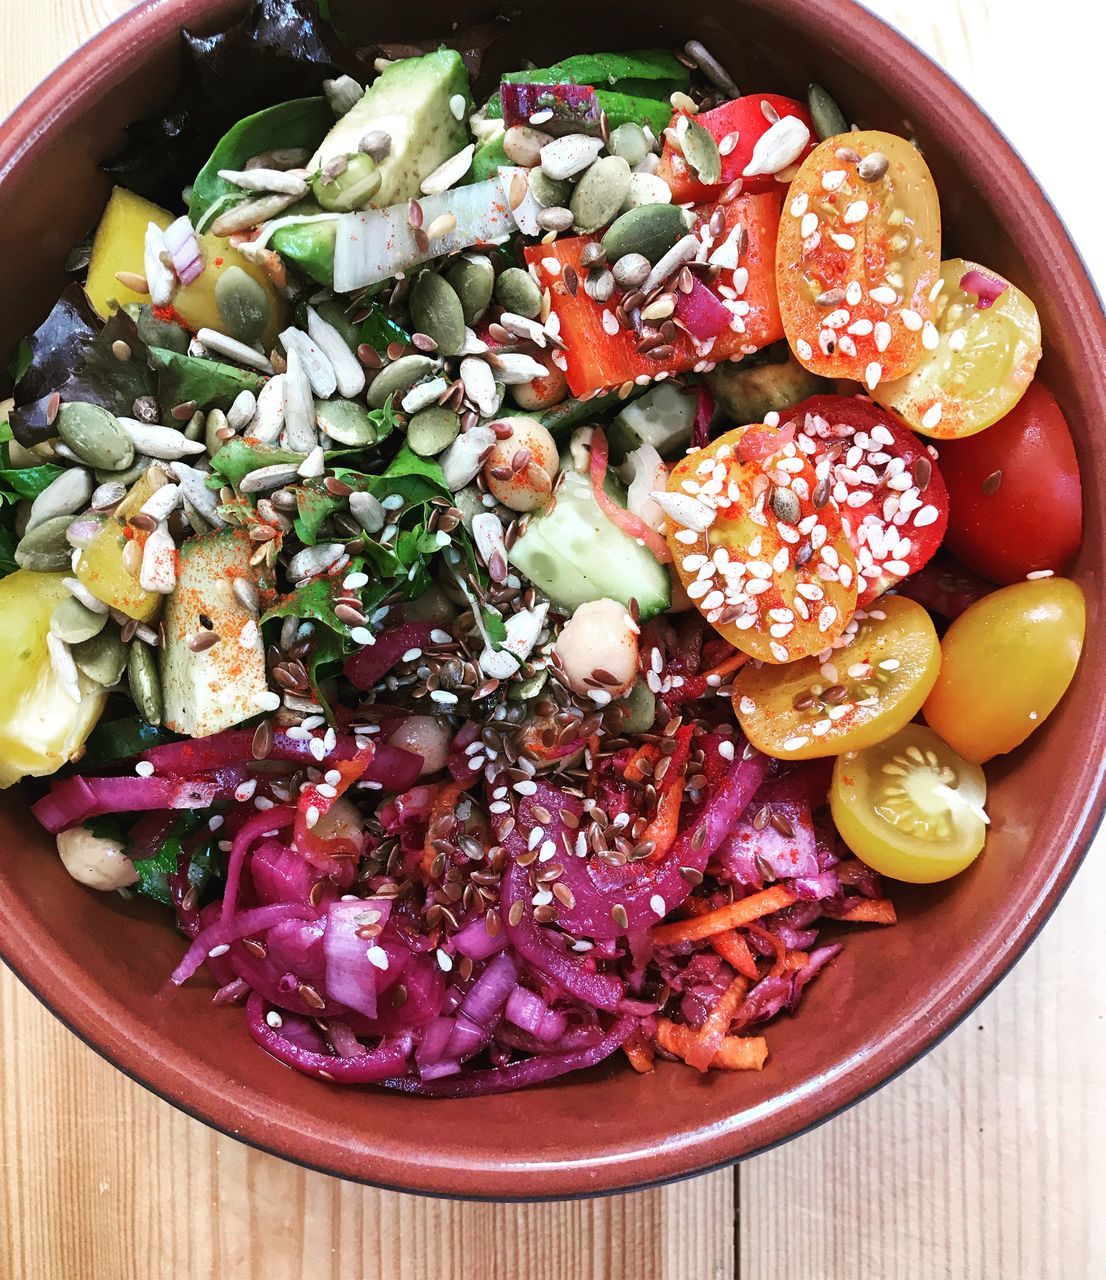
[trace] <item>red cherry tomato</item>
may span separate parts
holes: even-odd
[[[942,477],[925,442],[904,427],[895,413],[860,397],[828,395],[809,398],[783,415],[784,420],[795,427],[800,450],[815,461],[816,474],[841,512],[843,528],[856,556],[859,585],[858,607],[862,607],[900,581],[923,567],[939,549],[948,523],[949,499]]]
[[[738,178],[743,178],[742,190],[747,193],[785,190],[788,182],[772,173],[743,177],[744,170],[749,167],[756,141],[769,129],[774,118],[797,117],[807,128],[811,136],[796,159],[801,162],[816,144],[811,118],[806,107],[791,99],[773,94],[755,94],[730,101],[694,117],[697,123],[704,127],[725,152],[722,156],[721,181],[710,186],[701,182],[670,138],[665,137],[659,173],[671,187],[673,203],[703,202],[711,200]],[[673,126],[680,118],[678,113],[673,120]]]
[[[997,583],[1010,584],[1037,570],[1063,571],[1080,546],[1082,531],[1082,496],[1079,470],[1070,430],[1055,397],[1040,382],[1033,383],[1012,411],[990,428],[968,438],[940,443],[940,463],[948,488],[951,509],[946,546],[970,569]]]

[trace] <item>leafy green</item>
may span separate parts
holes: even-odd
[[[248,390],[255,394],[261,389],[264,379],[258,374],[210,359],[189,356],[164,348],[154,348],[149,351],[149,362],[158,375],[158,400],[164,414],[176,406],[193,401],[200,410],[228,409],[241,391]]]
[[[183,32],[183,56],[176,92],[157,115],[129,127],[127,148],[107,167],[118,183],[172,209],[179,205],[183,175],[195,174],[204,165],[219,139],[238,121],[274,104],[320,94],[323,80],[345,71],[364,79],[365,71],[321,19],[316,0],[258,0],[241,19],[222,32],[201,36]]]
[[[513,83],[568,83],[601,85],[605,83],[612,86],[625,80],[660,81],[676,81],[678,86],[686,87],[690,82],[688,69],[671,52],[655,49],[629,51],[625,53],[584,53],[571,56],[549,67],[529,69],[506,73],[501,77],[502,81]]]
[[[388,315],[383,305],[378,301],[373,301],[370,306],[369,313],[361,323],[358,335],[358,344],[367,344],[378,352],[384,352],[389,344],[396,342],[406,345],[410,344],[411,336],[404,328]]]
[[[276,104],[238,121],[220,140],[193,184],[189,199],[189,216],[194,226],[199,226],[212,206],[230,196],[240,199],[248,198],[248,193],[219,176],[219,170],[241,170],[250,158],[275,148],[303,148],[313,153],[335,121],[325,97],[312,97]]]
[[[128,716],[116,720],[97,724],[87,739],[85,752],[81,760],[82,770],[98,770],[131,759],[149,749],[172,740],[173,735],[167,731],[149,724],[137,716]]]
[[[29,367],[33,356],[31,346],[27,339],[22,339],[16,352],[8,367],[7,371],[13,383],[17,383],[24,375]]]
[[[183,851],[183,841],[205,820],[198,813],[184,813],[171,829],[158,853],[151,858],[135,860],[134,865],[141,878],[135,887],[138,893],[170,907],[174,900],[167,880],[176,874]],[[216,840],[213,836],[191,851],[187,874],[189,883],[201,895],[213,877],[221,874]]]
[[[243,479],[254,470],[283,463],[299,465],[303,460],[302,456],[272,445],[257,443],[249,443],[239,436],[227,441],[211,461],[212,470],[220,476],[235,489],[239,488]]]
[[[29,446],[46,437],[29,426],[34,414],[24,415],[23,409],[56,391],[63,401],[81,401],[99,405],[115,413],[131,417],[135,399],[151,393],[156,381],[146,362],[146,349],[130,316],[120,310],[104,324],[92,309],[82,288],[76,284],[68,286],[45,320],[27,340],[30,358],[14,390],[17,407],[9,420],[16,439]],[[132,359],[121,362],[111,350],[116,341],[124,341],[132,352]]]
[[[493,610],[483,610],[482,615],[484,626],[490,641],[497,648],[505,641],[507,633],[506,626],[501,614]]]
[[[261,618],[262,625],[289,616],[313,621],[317,624],[314,645],[305,663],[316,700],[330,711],[320,687],[322,680],[333,671],[344,655],[355,648],[348,626],[336,617],[334,608],[337,597],[348,593],[343,590],[340,580],[333,578],[319,578],[298,587],[275,604]],[[354,559],[341,577],[363,567],[363,560]]]
[[[0,528],[0,578],[16,571],[18,566],[14,560],[14,554],[17,541],[13,532],[5,528]]]
[[[0,468],[0,502],[5,500],[13,502],[21,498],[34,500],[62,473],[63,467],[48,463],[26,468]]]

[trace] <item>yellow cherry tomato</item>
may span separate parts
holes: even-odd
[[[840,755],[835,763],[830,793],[831,812],[840,837],[856,856],[882,875],[913,883],[930,883],[947,879],[965,869],[983,850],[986,832],[986,782],[980,767],[963,759],[930,729],[911,723],[895,735],[874,746]]]
[[[950,626],[943,639],[941,673],[924,706],[925,720],[966,759],[980,763],[1014,749],[1044,722],[1066,692],[1077,669],[1085,632],[1085,604],[1082,589],[1070,579],[1046,578],[1017,583],[990,594],[969,607]]]
[[[803,759],[836,755],[876,744],[894,734],[914,718],[936,681],[940,664],[940,644],[929,614],[918,603],[899,596],[886,596],[855,616],[856,630],[842,647],[833,651],[824,663],[814,656],[782,666],[746,667],[735,681],[733,702],[742,730],[752,744],[767,755],[785,759]]]
[[[1012,410],[1030,385],[1042,352],[1040,322],[1034,304],[1020,289],[996,274],[966,259],[952,259],[942,264],[934,323],[921,331],[926,351],[917,367],[903,377],[876,385],[871,394],[880,404],[897,410],[912,428],[933,438],[950,439],[968,437],[994,424]]]
[[[843,632],[855,610],[857,595],[856,562],[827,486],[819,484],[805,446],[815,447],[806,437],[796,442],[794,430],[757,425],[734,429],[682,459],[671,471],[664,506],[675,567],[689,598],[719,632],[739,650],[768,663],[787,663],[825,649]]]

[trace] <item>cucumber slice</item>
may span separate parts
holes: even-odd
[[[569,469],[551,513],[534,517],[525,532],[516,542],[508,555],[512,564],[561,608],[570,612],[587,601],[610,597],[627,605],[632,597],[638,602],[642,621],[666,610],[670,601],[670,582],[667,570],[657,562],[649,550],[621,530],[597,507],[588,479]],[[624,492],[611,482],[607,490],[619,501],[624,501]]]
[[[620,458],[646,443],[651,444],[664,457],[671,457],[683,451],[690,442],[696,408],[696,396],[667,382],[655,385],[639,398],[626,405],[613,420],[610,433],[610,443],[613,456]]]

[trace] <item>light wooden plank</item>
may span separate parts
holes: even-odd
[[[156,1099],[109,1067],[53,1019],[6,971],[0,972],[0,1168],[0,1277],[24,1280],[95,1277],[99,1280],[204,1280],[215,1277],[255,1280],[448,1280],[490,1275],[499,1280],[713,1280],[733,1274],[732,1172],[666,1189],[598,1201],[519,1206],[453,1204],[371,1190],[301,1170],[221,1137]],[[0,85],[0,115],[6,112],[71,49],[131,6],[128,0],[38,0],[34,7],[0,2],[0,48],[6,72]]]
[[[1100,839],[1064,903],[1017,970],[974,1016],[902,1079],[821,1130],[743,1166],[739,1176],[742,1209],[738,1272],[742,1280],[1093,1280],[1106,1275],[1106,1221],[1099,1209],[1106,1187],[1106,996],[1086,955],[1088,939],[1096,938],[1106,889],[1106,841]],[[1090,201],[1084,149],[1060,122],[1093,118],[1099,45],[1085,24],[1102,22],[1074,0],[1053,0],[1047,24],[1032,20],[1027,2],[976,0],[869,0],[869,6],[896,24],[968,86],[1012,138],[1060,209],[1100,282],[1106,282],[1106,251],[1097,224],[1101,201]]]

